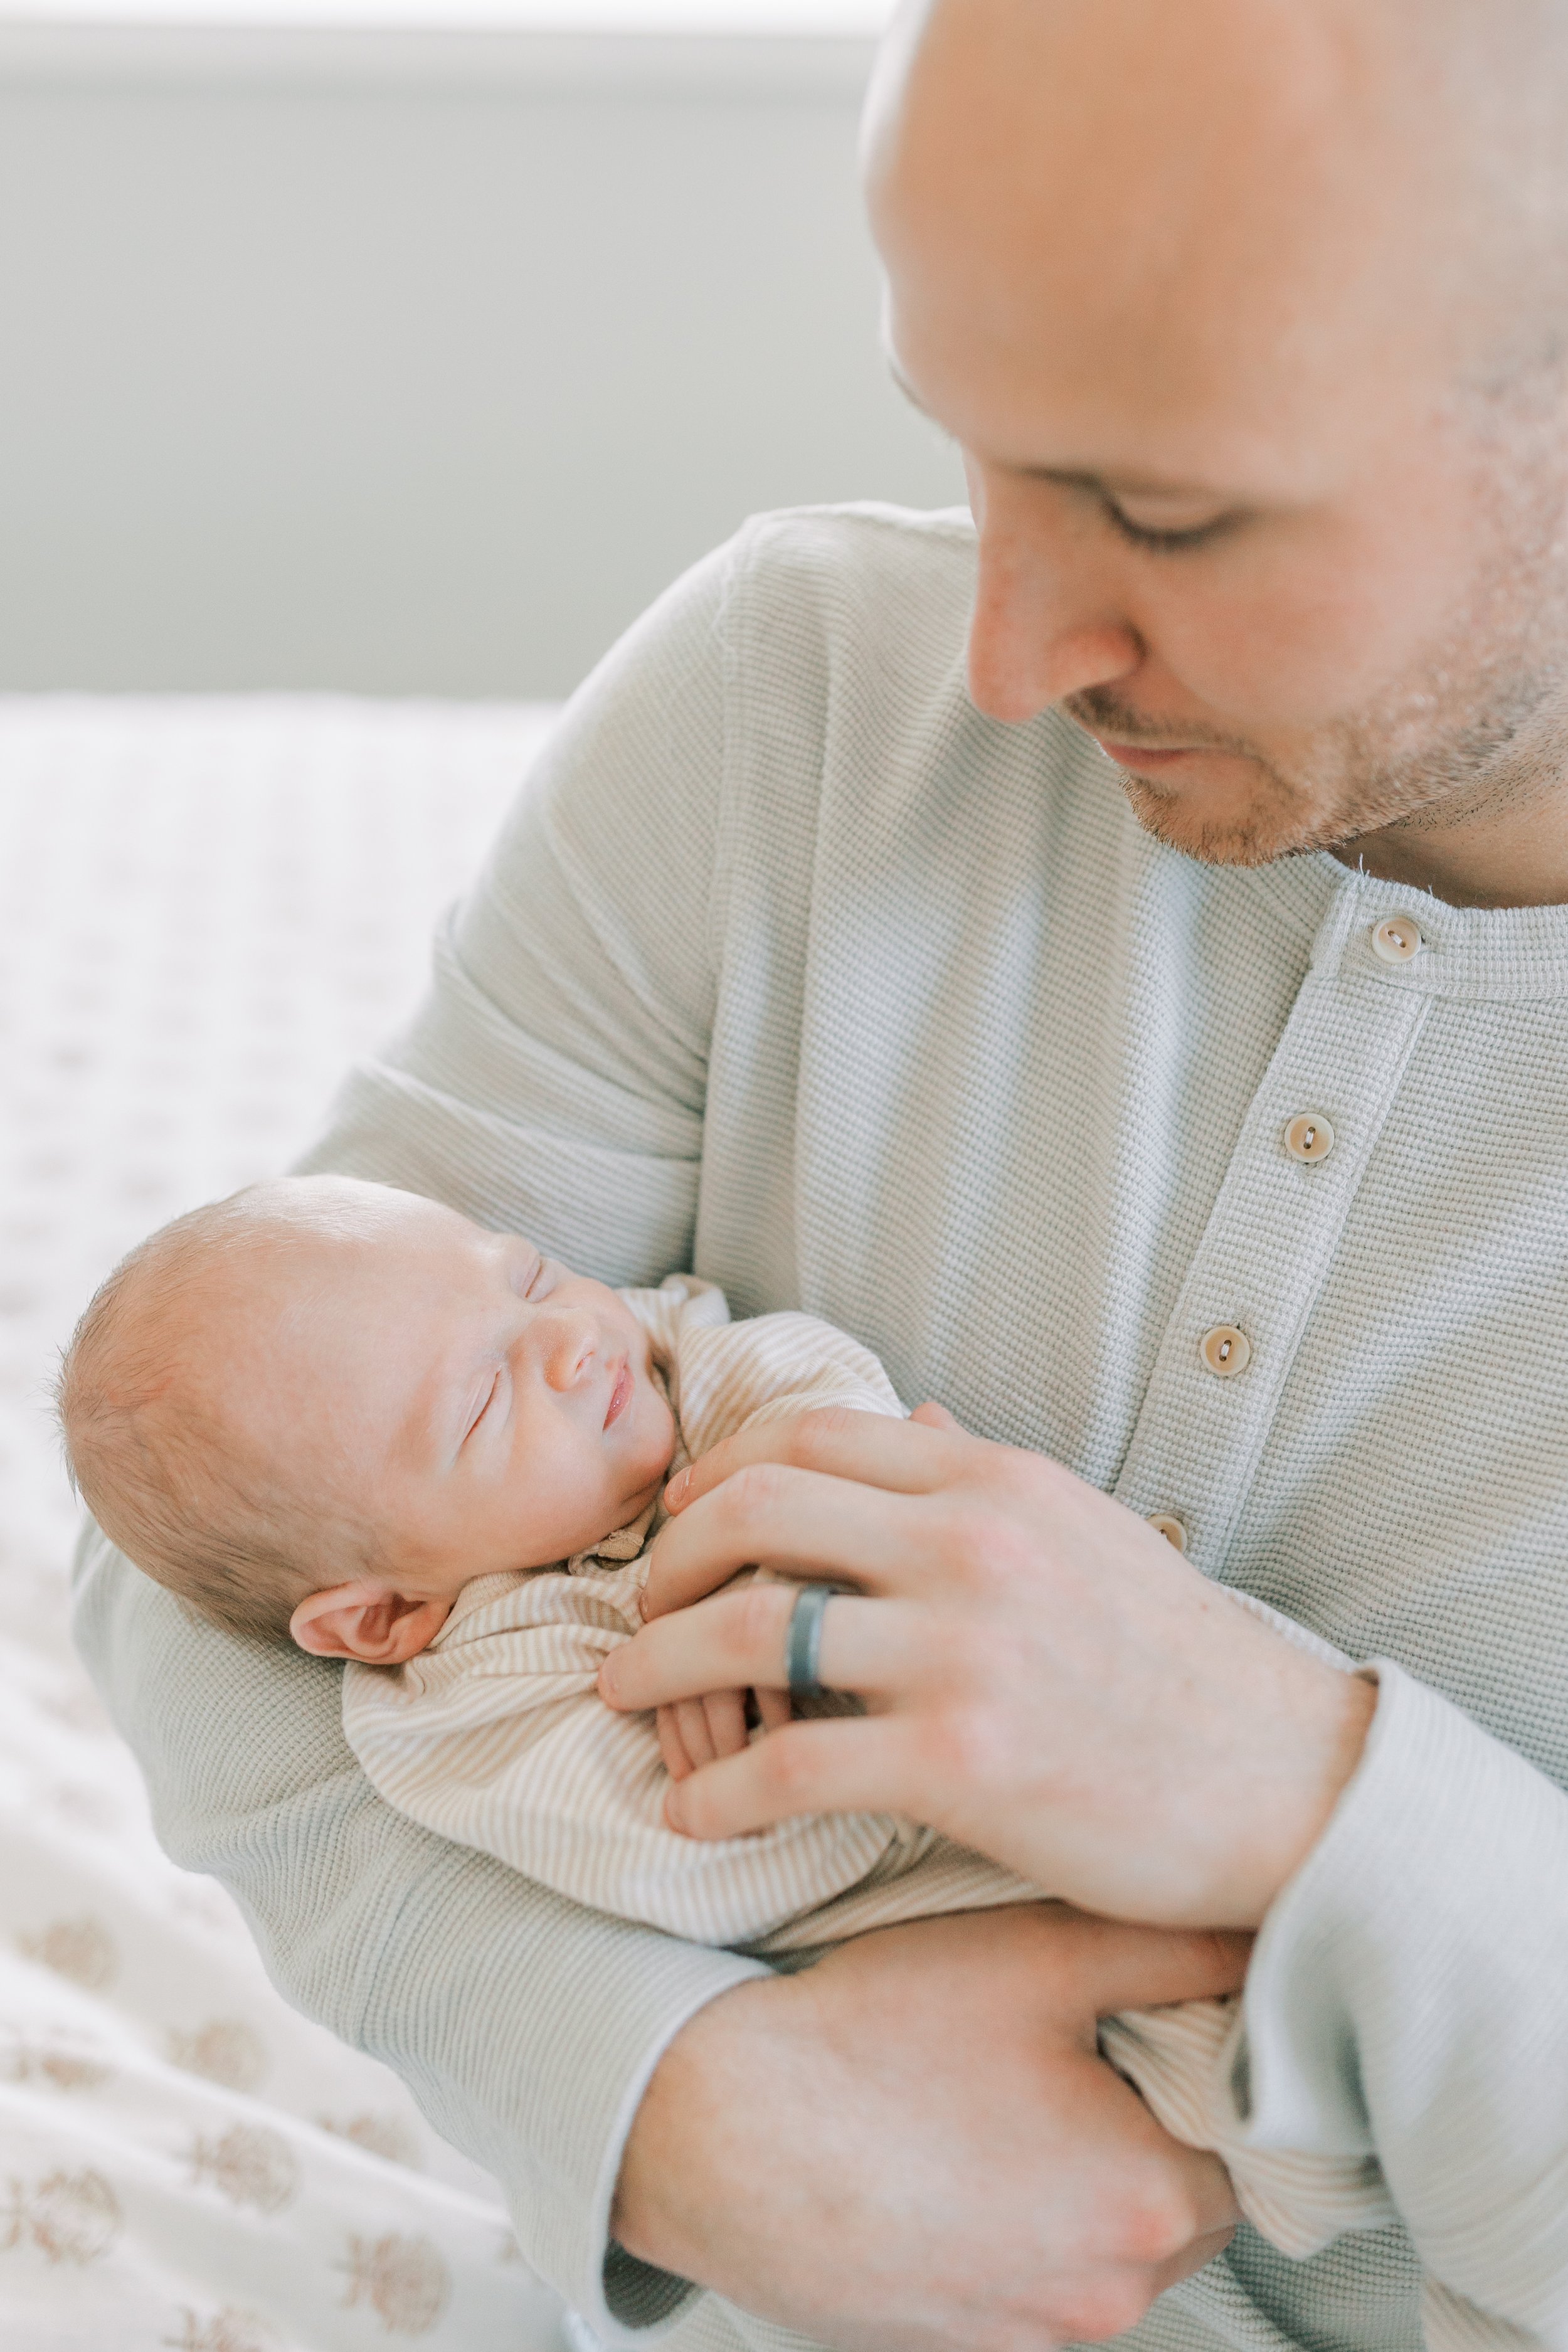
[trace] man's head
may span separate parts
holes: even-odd
[[[648,1339],[616,1293],[572,1273],[516,1235],[494,1234],[419,1195],[324,1176],[261,1185],[174,1222],[130,1255],[90,1303],[66,1355],[58,1397],[68,1458],[80,1492],[108,1534],[145,1570],[230,1629],[275,1637],[288,1631],[313,1652],[390,1663],[411,1656],[437,1632],[462,1584],[489,1571],[542,1567],[601,1539],[653,1501],[673,1450],[673,1418],[650,1370]]]
[[[1142,822],[1183,850],[1228,862],[1443,828],[1540,799],[1568,770],[1568,5],[1555,0],[929,0],[894,27],[874,83],[865,140],[871,215],[888,272],[890,352],[910,393],[963,446],[982,547],[970,683],[982,710],[1016,721],[1058,701],[1119,759]]]

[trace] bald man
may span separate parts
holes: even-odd
[[[783,1428],[706,1468],[669,1527],[616,1704],[679,1700],[713,1671],[777,1680],[787,1599],[702,1600],[740,1561],[773,1557],[864,1586],[824,1619],[824,1675],[878,1695],[865,1720],[794,1727],[694,1773],[677,1801],[693,1835],[742,1829],[801,1806],[892,1801],[996,1852],[1075,1903],[870,1936],[794,1979],[577,1911],[387,1812],[342,1746],[333,1670],[197,1627],[90,1534],[82,1550],[80,1638],[148,1773],[171,1848],[235,1887],[292,1997],[405,2073],[439,2126],[505,2181],[526,2250],[608,2343],[1016,2352],[1123,2332],[1147,2352],[1415,2351],[1423,2270],[1473,2313],[1477,2343],[1568,2342],[1568,1044],[1566,10],[1514,0],[940,0],[889,36],[873,89],[866,152],[894,368],[964,451],[974,520],[859,508],[763,520],[675,589],[582,689],[439,956],[424,1013],[349,1083],[311,1164],[421,1188],[623,1283],[695,1264],[744,1312],[802,1305],[877,1348],[903,1394],[950,1407],[876,1444],[859,1426]],[[1294,2263],[1243,2228],[1214,2160],[1173,2145],[1095,2053],[1098,2015],[1231,1988],[1239,1964],[1216,1927],[1257,1931],[1235,2063],[1215,2091],[1258,2144],[1376,2158],[1403,2221]],[[1215,1582],[1254,1592],[1367,1664],[1347,1678],[1215,1602]]]

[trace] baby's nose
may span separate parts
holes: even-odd
[[[547,1382],[560,1391],[575,1386],[594,1362],[596,1334],[587,1317],[570,1312],[548,1313],[541,1318],[540,1339],[542,1365]]]

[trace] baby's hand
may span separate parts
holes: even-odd
[[[658,1735],[664,1763],[673,1780],[681,1780],[704,1764],[739,1753],[750,1743],[746,1691],[731,1689],[658,1707],[656,1717]],[[763,1730],[772,1730],[791,1720],[791,1703],[786,1692],[763,1689],[754,1694],[758,1717]]]

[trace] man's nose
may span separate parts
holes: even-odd
[[[1144,649],[1136,630],[1120,612],[1083,534],[1054,515],[1044,500],[1026,517],[985,517],[981,520],[979,574],[968,646],[968,687],[974,706],[986,716],[1013,724],[1026,721],[1066,697],[1125,678],[1140,666]]]

